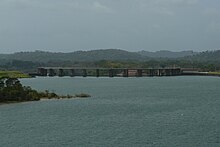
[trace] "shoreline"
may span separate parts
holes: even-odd
[[[14,104],[22,103],[31,102],[46,101],[55,100],[63,100],[78,99],[87,99],[92,97],[89,95],[86,97],[75,97],[67,98],[69,97],[61,98],[40,98],[39,100],[27,101],[10,101],[0,102],[0,107],[1,105]]]

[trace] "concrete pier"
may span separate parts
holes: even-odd
[[[55,76],[56,74],[54,69],[49,69],[48,77],[49,76]]]
[[[73,77],[75,76],[75,70],[74,69],[70,69],[70,76]]]
[[[100,75],[100,70],[98,69],[96,69],[96,77],[99,77]]]
[[[142,70],[142,69],[137,69],[137,77],[142,77],[142,73],[143,75]]]
[[[171,69],[165,69],[165,76],[171,76],[172,74]]]
[[[86,69],[82,69],[82,71],[83,77],[87,77],[87,70]]]
[[[154,74],[153,69],[149,69],[149,76],[153,76]]]
[[[60,77],[64,76],[64,70],[63,69],[59,69],[58,77],[59,76]]]
[[[109,77],[114,77],[114,73],[113,69],[109,69]]]
[[[162,69],[158,69],[158,76],[162,76]]]
[[[45,68],[38,68],[38,75],[41,76],[47,76],[47,69]]]
[[[123,77],[128,77],[129,76],[128,71],[128,69],[123,69]]]

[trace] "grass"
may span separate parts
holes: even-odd
[[[208,74],[213,75],[220,75],[220,71],[216,72],[208,72]]]
[[[22,73],[18,71],[0,71],[0,78],[4,78],[2,77],[7,78],[30,78],[30,76],[26,74]]]

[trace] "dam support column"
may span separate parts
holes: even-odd
[[[96,77],[99,77],[100,75],[100,70],[98,69],[96,69]]]
[[[64,72],[63,69],[59,69],[58,77],[59,76],[60,77],[64,76]]]
[[[56,75],[55,71],[53,70],[55,69],[49,69],[49,74],[48,75],[52,77]]]
[[[39,76],[47,76],[47,69],[43,68],[38,68],[38,72]]]
[[[165,69],[165,75],[167,76],[171,76],[171,72],[170,69]]]
[[[181,75],[181,69],[180,68],[176,68],[175,70],[174,68],[174,75],[176,76]]]
[[[128,73],[128,69],[123,69],[123,77],[128,77],[129,76]]]
[[[173,75],[176,76],[177,74],[177,73],[176,69],[173,69]]]
[[[163,69],[159,69],[159,76],[162,76],[162,73]]]
[[[70,73],[71,71],[70,76],[73,77],[75,76],[75,71],[76,70],[72,69],[71,68]]]
[[[137,69],[137,77],[142,77],[142,69]]]
[[[161,76],[161,70],[159,69],[157,69],[157,76]]]
[[[179,75],[182,75],[182,70],[183,69],[179,68]]]
[[[165,76],[165,69],[161,69],[161,76]]]
[[[109,69],[109,77],[114,77],[114,73],[113,69]]]
[[[151,76],[152,78],[153,74],[153,69],[149,69],[149,76]]]
[[[83,77],[87,77],[87,70],[85,69],[82,70]]]

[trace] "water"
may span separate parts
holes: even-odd
[[[84,99],[56,100],[45,100],[37,102],[29,102],[16,104],[0,105],[0,146],[6,147],[9,146],[22,147],[35,146],[49,146],[53,147],[68,146],[110,147],[114,146],[135,147],[133,146],[142,147],[172,147],[176,146],[181,147],[197,146],[208,147],[220,147],[220,77],[163,77],[141,78],[73,78],[65,77],[63,78],[45,78],[25,79],[21,80],[24,85],[29,85],[38,90],[49,90],[61,94],[74,94],[83,92],[92,95],[92,98]]]

